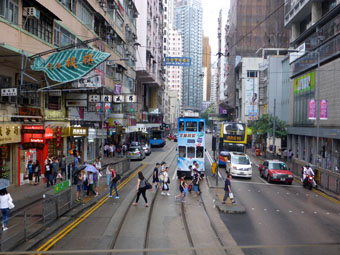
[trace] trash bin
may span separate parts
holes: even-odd
[[[256,156],[261,156],[261,150],[260,149],[256,149]]]

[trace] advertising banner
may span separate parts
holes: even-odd
[[[310,99],[309,102],[308,118],[311,120],[315,120],[316,118],[316,100],[312,99]]]
[[[249,117],[247,118],[250,120],[257,120],[258,118],[258,94],[259,88],[258,79],[259,78],[255,77],[253,78],[247,78],[245,81],[245,115]]]
[[[328,118],[328,100],[320,100],[320,120],[327,120]]]
[[[313,91],[315,87],[315,73],[314,71],[307,74],[294,79],[294,95],[296,95],[304,92]]]
[[[191,58],[187,57],[165,57],[164,61],[164,65],[167,66],[191,66]]]

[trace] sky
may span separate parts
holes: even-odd
[[[228,16],[228,15],[230,0],[200,0],[202,1],[203,13],[203,24],[204,36],[208,36],[211,48],[212,56],[212,62],[213,64],[216,58],[217,58],[216,55],[218,51],[217,26],[218,28],[218,18],[220,9],[222,9],[223,20],[222,20],[224,25]]]

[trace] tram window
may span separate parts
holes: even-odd
[[[180,121],[179,124],[179,129],[180,131],[184,131],[184,121]]]
[[[186,147],[184,146],[179,146],[179,157],[186,157]]]
[[[197,122],[189,121],[187,121],[186,124],[186,131],[197,132]]]
[[[187,157],[190,158],[195,158],[195,147],[188,147],[187,150]]]
[[[196,150],[196,158],[203,158],[203,151],[204,151],[203,147],[197,147]]]
[[[199,132],[204,132],[204,122],[199,122]]]

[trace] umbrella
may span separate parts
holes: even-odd
[[[96,173],[97,171],[96,167],[95,167],[92,165],[87,165],[85,168],[85,170],[89,172]]]
[[[4,189],[10,186],[10,184],[9,180],[2,178],[0,180],[0,190],[3,189]]]
[[[87,165],[83,165],[77,168],[78,169],[73,169],[72,172],[73,175],[77,175],[79,172],[87,167]]]

